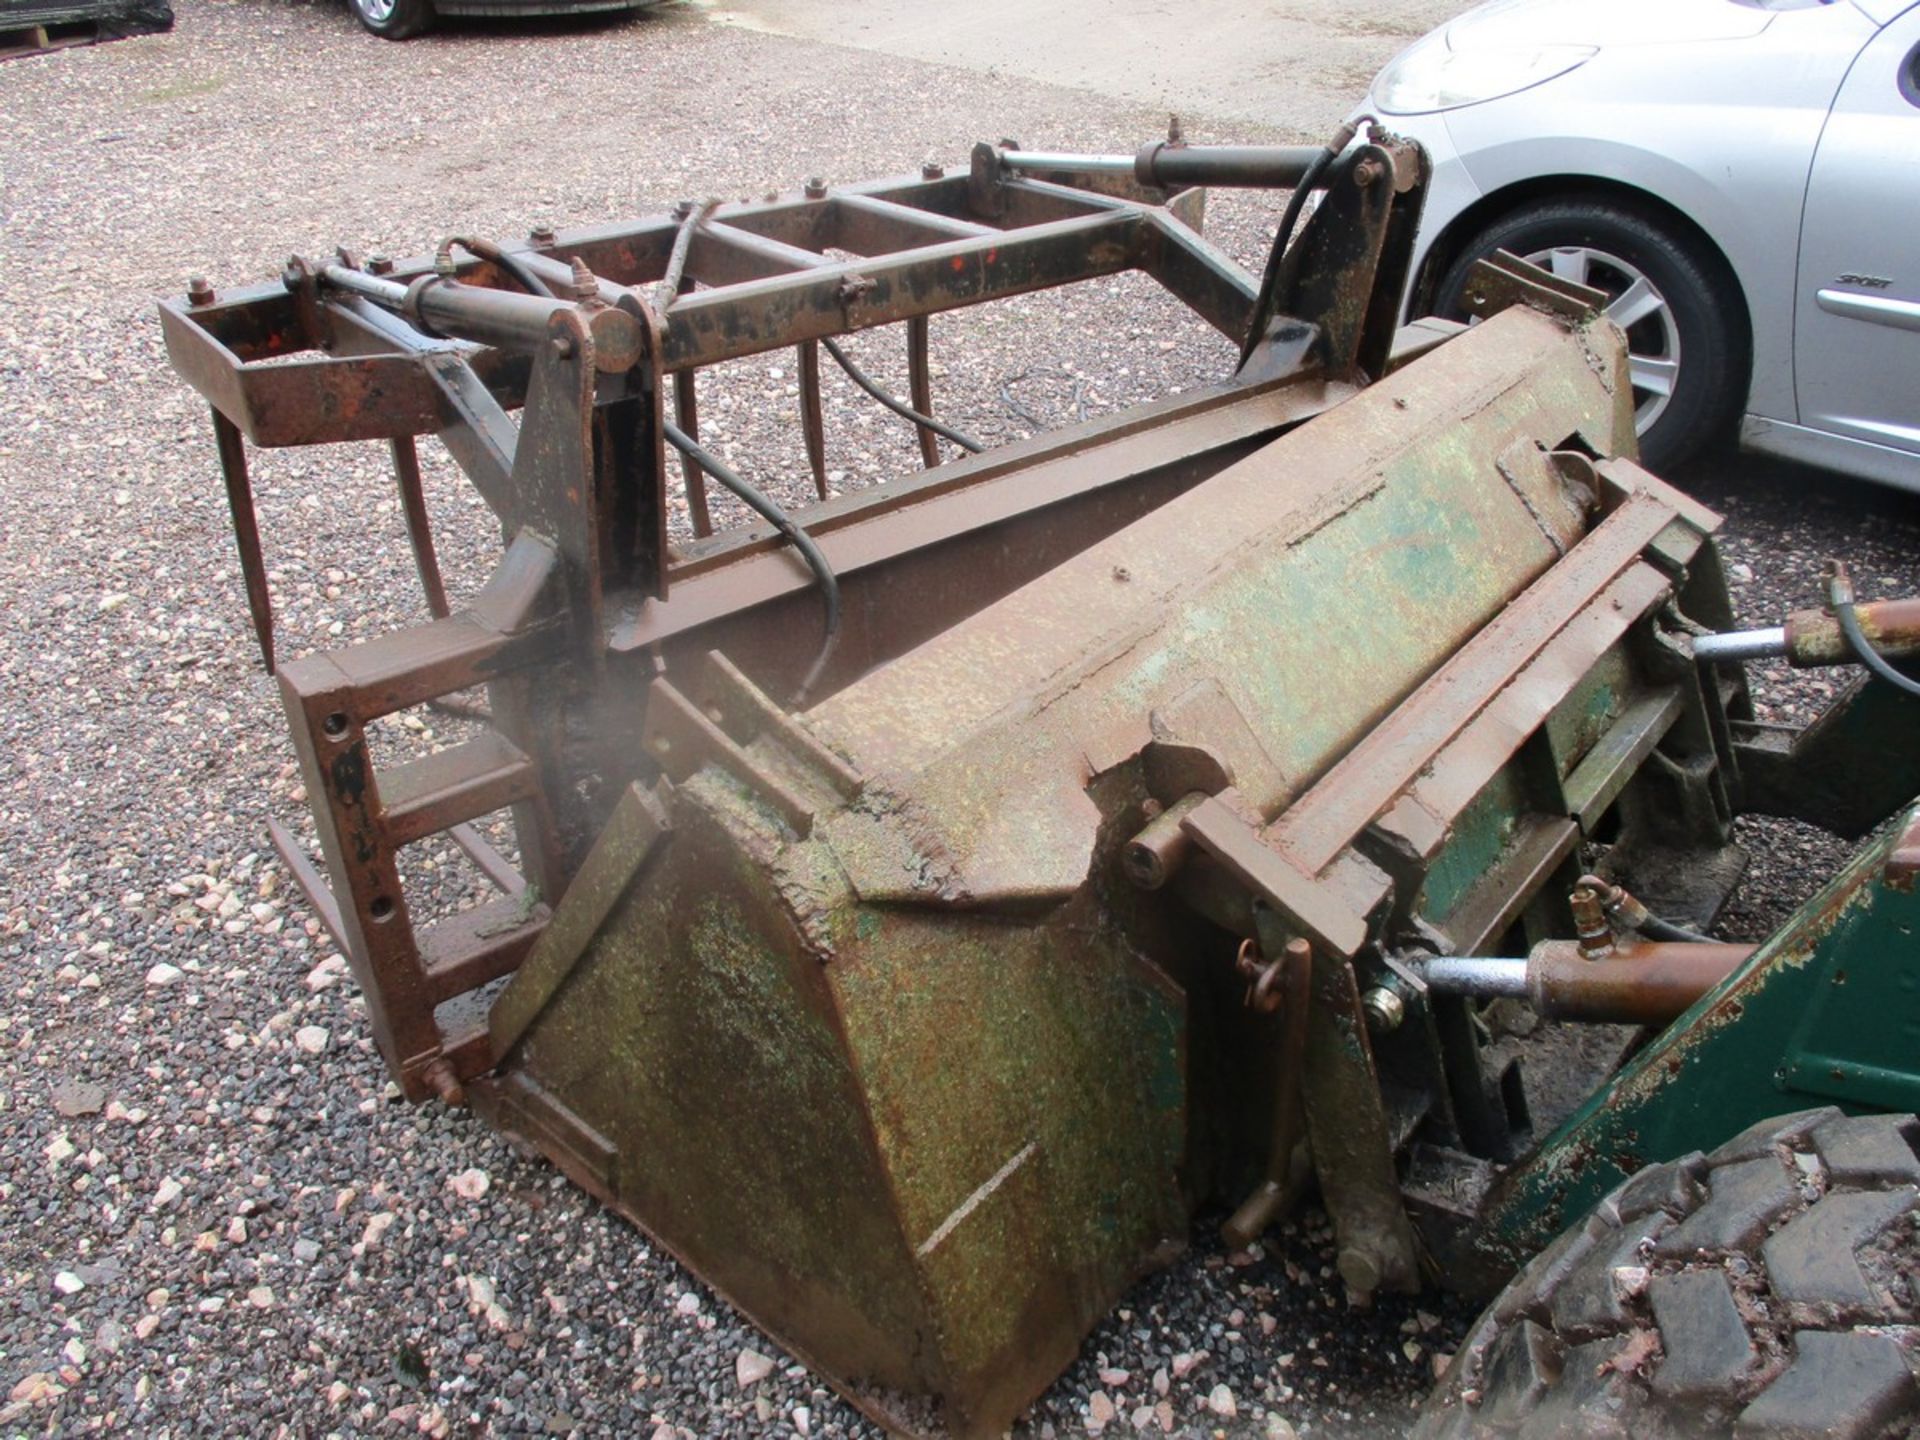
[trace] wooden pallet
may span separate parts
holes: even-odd
[[[17,58],[75,45],[81,45],[170,30],[174,20],[168,0],[0,0],[0,60]]]

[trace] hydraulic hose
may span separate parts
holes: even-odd
[[[1640,920],[1636,928],[1643,934],[1653,939],[1687,943],[1719,943],[1709,936],[1648,912],[1644,919]]]
[[[832,338],[824,338],[821,343],[828,353],[856,385],[886,408],[918,425],[931,430],[971,453],[980,454],[984,448],[981,443],[929,416],[921,413],[892,395],[874,381],[855,363]]]
[[[669,421],[664,426],[665,438],[768,522],[798,551],[813,574],[822,596],[824,612],[824,636],[820,650],[792,700],[796,708],[802,705],[825,669],[836,646],[840,622],[840,595],[836,576],[829,561],[806,531],[777,503]]]
[[[450,255],[452,247],[457,246],[511,275],[528,293],[545,298],[558,298],[550,287],[517,256],[488,240],[453,235],[442,241],[435,256]]]
[[[1265,330],[1273,304],[1282,261],[1307,200],[1329,168],[1356,136],[1359,124],[1371,118],[1363,116],[1343,123],[1309,165],[1292,191],[1267,261],[1247,332],[1242,341],[1241,364],[1251,356]]]
[[[1844,563],[1836,560],[1831,563],[1828,585],[1828,596],[1831,610],[1850,649],[1856,657],[1872,674],[1906,694],[1920,698],[1920,684],[1901,673],[1883,657],[1862,632],[1855,606],[1855,595],[1849,573]]]

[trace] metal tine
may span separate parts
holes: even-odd
[[[345,954],[352,953],[343,922],[338,901],[329,883],[321,874],[291,831],[277,819],[269,817],[267,823],[270,839],[283,863],[305,896],[336,946]]]
[[[907,322],[909,380],[913,408],[923,415],[933,415],[929,350],[930,321],[926,316],[910,318]],[[939,465],[942,459],[937,433],[926,424],[916,424],[924,467],[930,469]]]
[[[450,828],[446,833],[473,861],[490,883],[506,894],[519,896],[526,888],[526,880],[500,852],[469,823],[461,823]]]
[[[682,452],[681,463],[686,497],[693,530],[698,539],[712,536],[713,527],[709,509],[705,472],[696,460]],[[697,371],[690,369],[677,372],[673,375],[676,425],[690,437],[698,438],[698,410],[696,386]]]
[[[442,576],[439,568],[424,498],[422,478],[415,439],[410,435],[391,439],[391,451],[409,539],[430,613],[436,618],[447,618],[450,609]]]
[[[683,452],[681,459],[683,482],[691,522],[696,538],[707,538],[713,534],[705,471],[695,459]],[[676,425],[689,436],[698,439],[697,370],[689,369],[674,373],[674,397]],[[663,278],[662,287],[665,291],[665,279],[673,279],[673,295],[685,295],[695,289],[696,279],[685,272],[686,253],[681,243],[684,238],[689,244],[692,231],[712,204],[709,200],[707,207],[697,207],[689,212],[676,239],[675,252],[678,258],[669,257],[669,275]]]
[[[272,607],[251,487],[243,437],[237,426],[216,408],[212,409],[213,428],[233,524],[249,607],[267,673],[275,672],[275,643]]]
[[[798,346],[798,384],[805,448],[817,495],[824,501],[828,493],[825,453],[824,424],[820,379],[820,347],[818,341],[805,341]]]

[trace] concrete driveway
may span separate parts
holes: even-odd
[[[1386,0],[1359,6],[1328,0],[1077,0],[1041,6],[1026,0],[974,0],[964,5],[929,5],[923,0],[871,0],[852,6],[841,0],[710,0],[702,6],[715,21],[778,34],[943,64],[966,70],[1040,80],[1152,105],[1211,122],[1252,120],[1314,138],[1330,130],[1360,97],[1375,70],[1408,42],[1468,6],[1460,0]]]

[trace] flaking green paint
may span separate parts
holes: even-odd
[[[1714,1147],[1759,1119],[1829,1102],[1854,1110],[1911,1107],[1920,1090],[1920,956],[1913,937],[1920,924],[1920,893],[1887,883],[1884,872],[1891,843],[1918,812],[1909,812],[1882,834],[1729,978],[1661,1033],[1536,1151],[1503,1177],[1483,1231],[1482,1249],[1505,1264],[1520,1264],[1637,1167]],[[1808,1073],[1794,1062],[1813,1038],[1843,1070],[1837,1077],[1825,1066]],[[1864,1061],[1875,1070],[1870,1090],[1844,1067]]]

